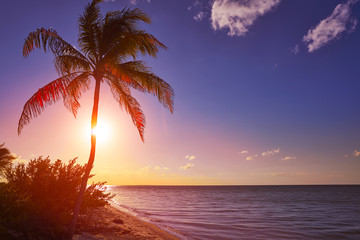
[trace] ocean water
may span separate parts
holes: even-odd
[[[109,186],[109,190],[116,195],[114,199],[117,205],[128,212],[170,231],[182,239],[197,240],[229,240],[254,239],[360,239],[360,185],[334,185],[330,186]]]

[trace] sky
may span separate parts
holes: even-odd
[[[102,84],[100,97],[99,122],[104,126],[103,137],[99,132],[92,181],[105,181],[109,184],[128,185],[265,185],[288,184],[360,184],[360,46],[360,2],[356,0],[301,0],[295,1],[269,0],[109,0],[100,4],[103,13],[129,7],[142,9],[152,18],[152,24],[142,26],[167,46],[168,50],[161,51],[155,59],[148,57],[143,58],[156,74],[169,83],[175,90],[175,110],[172,115],[152,96],[134,92],[146,116],[145,143],[142,142],[130,118],[114,100],[107,86]],[[80,99],[81,107],[76,120],[61,101],[51,106],[24,128],[21,135],[17,136],[17,125],[24,104],[40,88],[57,77],[52,54],[37,50],[26,59],[22,57],[22,46],[27,34],[39,27],[54,28],[62,38],[77,47],[77,21],[88,0],[19,0],[3,2],[0,11],[0,26],[2,33],[0,40],[0,111],[0,141],[20,158],[15,162],[25,163],[39,156],[48,156],[53,160],[60,159],[66,162],[76,157],[81,165],[87,162],[90,149],[90,124],[93,87]]]

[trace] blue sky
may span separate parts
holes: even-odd
[[[267,0],[240,1],[230,0],[199,1],[189,0],[151,0],[123,1],[118,0],[101,3],[102,12],[121,9],[125,6],[141,8],[152,17],[152,24],[143,27],[170,48],[166,51],[162,51],[156,59],[144,58],[157,74],[171,84],[175,91],[175,114],[169,114],[151,97],[135,94],[139,99],[147,116],[146,141],[143,145],[130,122],[121,122],[123,118],[130,120],[113,102],[107,91],[102,95],[103,115],[112,121],[113,139],[104,147],[98,144],[98,158],[95,162],[95,172],[97,176],[116,184],[132,184],[129,177],[139,179],[133,184],[277,184],[360,183],[360,110],[359,83],[360,69],[360,33],[359,29],[360,5],[359,1],[319,0],[303,0],[299,1]],[[88,1],[45,1],[36,0],[32,1],[7,1],[0,10],[1,28],[5,34],[1,37],[0,72],[1,70],[0,108],[3,114],[0,120],[0,140],[25,161],[36,155],[48,155],[66,160],[79,155],[80,162],[87,162],[88,142],[80,143],[70,134],[90,118],[91,92],[84,96],[79,120],[74,120],[61,103],[49,107],[45,112],[26,127],[22,136],[17,137],[16,126],[23,105],[37,89],[56,77],[51,55],[37,51],[26,59],[21,56],[22,44],[28,33],[39,27],[53,27],[65,39],[75,45],[77,37],[77,19]],[[118,133],[114,125],[123,125],[127,132],[126,140],[117,138]],[[110,159],[130,159],[131,164],[124,161],[115,165]]]

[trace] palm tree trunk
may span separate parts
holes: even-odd
[[[94,162],[96,145],[96,136],[92,131],[91,138],[91,145],[90,154],[88,162],[86,166],[85,172],[83,177],[82,180],[78,197],[74,207],[73,216],[72,220],[68,228],[67,236],[66,237],[71,240],[74,233],[74,232],[77,220],[79,214],[83,199],[87,184],[88,179]],[[96,79],[95,89],[94,96],[94,102],[91,120],[91,128],[92,130],[97,126],[98,112],[99,97],[100,89],[100,79]]]

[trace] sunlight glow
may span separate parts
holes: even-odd
[[[91,134],[94,135],[96,135],[97,139],[97,141],[103,142],[107,141],[110,137],[110,127],[108,123],[104,121],[98,121],[97,126],[93,129],[91,130]]]

